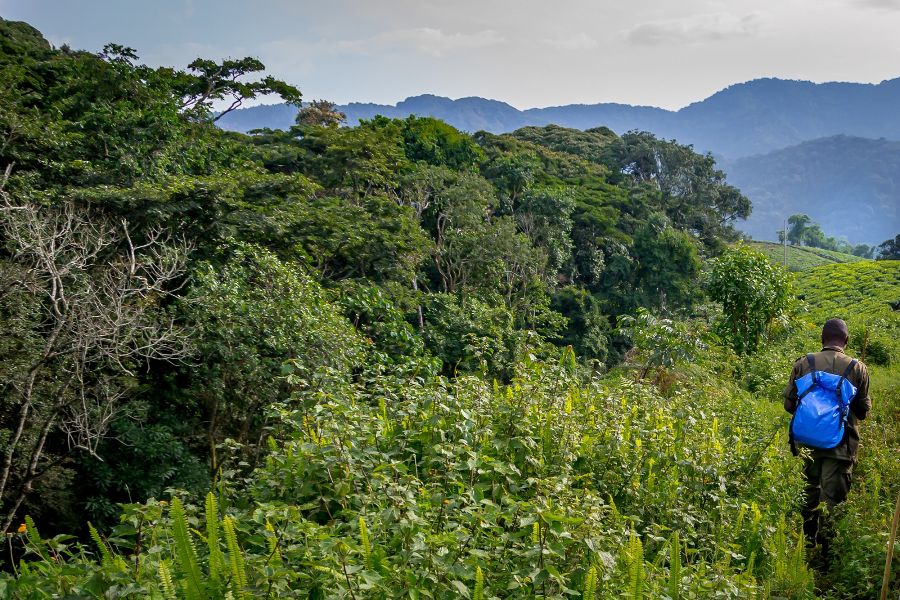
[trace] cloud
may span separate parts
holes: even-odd
[[[583,32],[578,34],[564,38],[547,39],[540,40],[542,44],[561,50],[588,50],[596,48],[599,41]]]
[[[900,0],[854,0],[855,5],[865,8],[888,10],[900,10]]]
[[[461,51],[485,48],[502,44],[506,39],[494,30],[486,30],[470,33],[457,32],[447,33],[440,29],[425,27],[387,31],[366,39],[338,41],[333,48],[340,52],[368,54],[373,50],[396,50],[407,51],[411,49],[417,53],[439,58]]]
[[[687,18],[643,23],[626,32],[626,40],[635,45],[657,46],[662,45],[684,45],[714,42],[740,37],[747,37],[755,34],[758,28],[758,19],[756,15],[737,16],[721,13],[698,15]],[[867,1],[891,1],[889,0],[863,0]]]

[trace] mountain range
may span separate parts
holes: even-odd
[[[606,126],[619,134],[637,129],[693,146],[699,152],[711,152],[729,175],[729,179],[754,201],[754,215],[740,228],[761,239],[772,239],[786,216],[803,211],[821,224],[827,235],[843,236],[855,243],[879,243],[900,231],[900,152],[889,141],[900,141],[900,77],[875,84],[847,83],[822,83],[766,78],[734,85],[676,111],[653,107],[610,103],[569,105],[521,110],[503,102],[476,97],[453,99],[432,95],[415,96],[393,105],[352,103],[339,107],[351,125],[378,115],[401,118],[411,115],[437,117],[464,131],[510,132],[526,126],[558,125],[578,129]],[[297,109],[287,105],[269,105],[236,110],[218,121],[224,129],[246,132],[258,128],[286,128],[293,124]]]

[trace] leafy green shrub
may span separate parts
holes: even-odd
[[[723,315],[718,324],[720,335],[732,345],[736,352],[743,354],[754,351],[773,320],[786,314],[792,298],[791,276],[785,269],[768,261],[764,255],[740,244],[737,248],[728,249],[719,257],[713,260],[706,284],[709,297],[723,304]]]

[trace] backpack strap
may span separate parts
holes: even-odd
[[[812,383],[803,393],[798,396],[798,406],[801,399],[802,400],[816,385],[817,383],[817,377],[815,365],[815,359],[813,354],[807,354],[806,356],[808,364],[810,368],[812,376]]]
[[[842,389],[843,383],[854,369],[859,362],[853,358],[843,373],[837,385],[836,392],[838,399],[839,404],[842,404]],[[848,402],[848,407],[844,409],[844,417],[846,418],[847,411],[849,408],[849,400]]]

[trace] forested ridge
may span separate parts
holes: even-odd
[[[0,20],[0,327],[0,515],[10,548],[0,573],[0,593],[11,597],[306,598],[871,598],[880,589],[890,515],[899,480],[896,368],[900,273],[896,260],[835,265],[847,271],[793,275],[741,243],[733,225],[752,208],[710,157],[646,133],[528,127],[506,135],[463,133],[436,119],[377,117],[348,128],[328,102],[304,105],[293,128],[245,135],[217,129],[214,102],[232,107],[272,92],[299,104],[300,90],[267,76],[256,60],[196,61],[183,70],[144,67],[132,48],[111,44],[98,53],[51,47],[30,25]],[[820,321],[837,314],[850,322],[855,348],[872,364],[875,406],[851,500],[838,516],[838,560],[822,573],[809,570],[799,538],[800,466],[787,452],[780,394],[793,358],[814,347]],[[864,288],[866,301],[843,302]],[[809,294],[830,279],[835,286]]]

